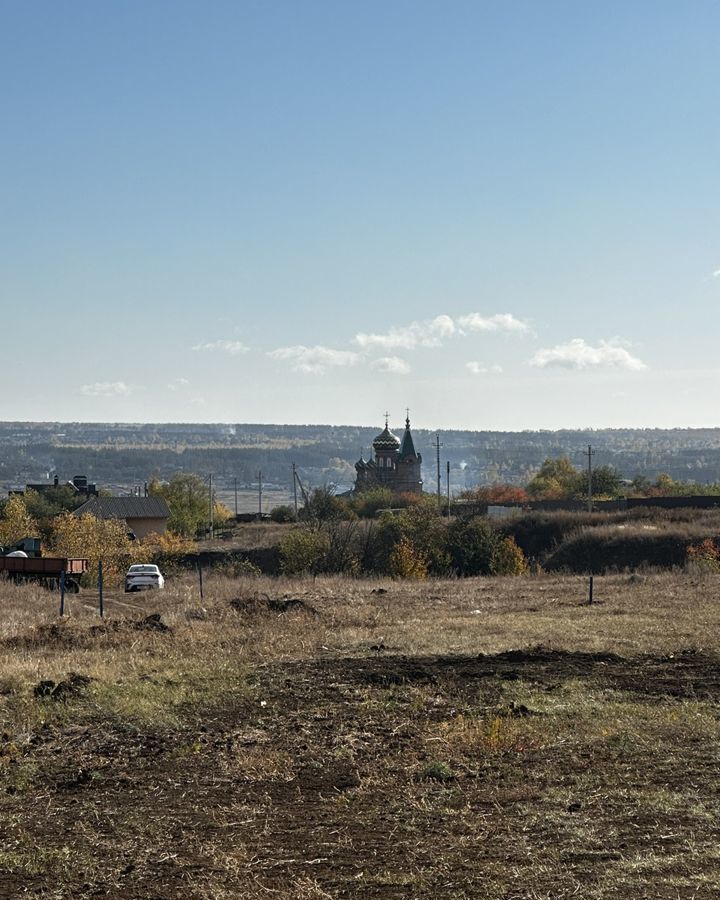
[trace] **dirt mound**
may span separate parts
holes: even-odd
[[[35,687],[33,692],[35,697],[39,699],[50,699],[54,701],[64,701],[70,697],[79,695],[88,687],[92,680],[89,676],[84,675],[77,673],[69,673],[67,679],[57,683],[52,680],[41,680]]]
[[[404,661],[387,667],[379,672],[375,667],[360,669],[356,675],[368,685],[397,685],[415,683],[427,684],[437,680],[437,676],[425,667],[416,665],[411,661]]]
[[[145,631],[149,631],[165,633],[173,631],[167,624],[163,622],[160,613],[154,613],[147,616],[143,619],[137,622],[133,622],[131,627],[136,630]]]
[[[44,648],[55,650],[91,649],[97,645],[98,639],[131,631],[139,631],[172,634],[172,628],[165,623],[159,613],[153,613],[140,620],[122,619],[104,619],[96,624],[86,626],[67,619],[55,623],[38,625],[21,634],[12,636],[0,641],[0,646],[13,650],[29,652]]]
[[[293,611],[301,612],[311,615],[317,615],[317,611],[313,606],[298,598],[272,598],[267,595],[255,595],[247,598],[235,598],[230,601],[230,606],[239,613],[248,615],[255,615],[265,613],[283,614]]]

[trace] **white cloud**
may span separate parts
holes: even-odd
[[[529,330],[528,324],[509,313],[497,314],[485,317],[475,311],[458,318],[457,323],[460,329],[465,329],[469,331],[492,332],[524,333]]]
[[[381,333],[357,333],[352,342],[358,347],[358,351],[340,350],[322,346],[309,347],[304,345],[282,347],[266,352],[270,358],[290,361],[296,371],[319,374],[331,367],[355,366],[363,361],[376,371],[398,374],[408,374],[411,370],[409,363],[400,357],[391,354],[368,360],[373,350],[385,351],[440,347],[447,339],[465,335],[470,331],[521,333],[528,330],[528,325],[507,312],[484,317],[477,313],[471,313],[455,319],[445,313],[431,319],[416,321],[404,326],[393,326]],[[481,371],[491,373],[502,371],[499,367],[493,366]],[[212,345],[201,345],[203,349]]]
[[[85,396],[98,397],[106,397],[127,396],[131,394],[131,389],[125,382],[119,381],[117,382],[98,382],[91,384],[85,384],[80,387],[80,393]]]
[[[720,269],[718,269],[713,271],[712,276],[713,278],[717,278],[720,277]]]
[[[360,360],[360,355],[352,351],[346,351],[320,346],[309,347],[302,345],[295,346],[284,347],[268,352],[268,356],[275,359],[290,360],[293,364],[293,368],[297,371],[313,374],[321,374],[329,367],[355,366]]]
[[[221,352],[233,356],[239,355],[248,352],[249,348],[240,341],[223,339],[212,342],[208,342],[197,344],[192,347],[192,351],[198,351]]]
[[[413,349],[419,346],[424,347],[435,347],[440,345],[444,339],[453,335],[457,330],[453,319],[447,315],[439,315],[433,319],[417,322],[413,322],[406,326],[393,326],[385,334],[374,334],[358,333],[353,340],[361,348],[378,347],[388,350],[393,349]]]
[[[566,343],[550,348],[538,350],[530,361],[531,365],[541,368],[554,367],[578,370],[593,368],[619,368],[637,371],[647,367],[640,359],[631,355],[618,339],[600,342],[598,346],[594,347],[586,343],[584,339],[576,338]]]
[[[501,366],[497,365],[486,366],[476,361],[468,361],[466,365],[467,370],[473,374],[477,375],[488,374],[499,374],[503,371]]]
[[[378,358],[371,363],[371,368],[381,372],[404,375],[410,373],[411,369],[410,365],[404,360],[395,356]]]
[[[177,391],[187,387],[190,385],[190,381],[188,379],[181,377],[175,379],[166,386],[171,391]]]
[[[386,350],[398,349],[411,350],[420,347],[439,347],[446,339],[471,332],[485,332],[524,333],[529,331],[529,326],[523,321],[508,313],[486,316],[473,312],[454,319],[448,315],[442,314],[432,319],[413,322],[406,326],[394,326],[384,333],[358,333],[353,341],[363,349],[376,347]]]

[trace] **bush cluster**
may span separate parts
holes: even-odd
[[[716,558],[714,548],[720,548],[720,516],[719,511],[655,510],[637,510],[603,515],[565,512],[533,513],[496,523],[475,515],[447,521],[438,514],[436,504],[423,501],[405,508],[381,511],[374,519],[345,518],[305,524],[300,530],[315,533],[313,539],[287,536],[279,548],[285,571],[296,573],[335,573],[384,575],[406,577],[524,574],[529,567],[582,574],[653,568],[691,567],[697,571],[720,571],[720,549]]]
[[[522,574],[528,570],[524,555],[513,539],[494,528],[487,519],[476,517],[455,520],[449,523],[439,515],[434,504],[419,503],[395,512],[383,512],[377,519],[370,521],[338,519],[308,524],[288,533],[280,542],[281,570],[287,575],[330,573],[381,575],[406,578],[423,578],[427,576],[513,574]]]

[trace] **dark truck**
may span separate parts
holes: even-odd
[[[18,583],[24,581],[35,581],[40,583],[48,589],[55,589],[59,586],[62,573],[65,572],[65,590],[71,593],[77,593],[79,589],[79,579],[88,569],[88,558],[38,557],[33,557],[22,555],[0,556],[0,578],[6,577]]]

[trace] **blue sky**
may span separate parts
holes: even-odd
[[[713,398],[720,376],[716,347],[720,321],[720,53],[720,6],[714,2],[421,2],[122,2],[2,2],[0,6],[0,205],[0,305],[4,321],[2,419],[380,423],[386,407],[397,424],[408,405],[418,427],[527,428],[719,425]]]

